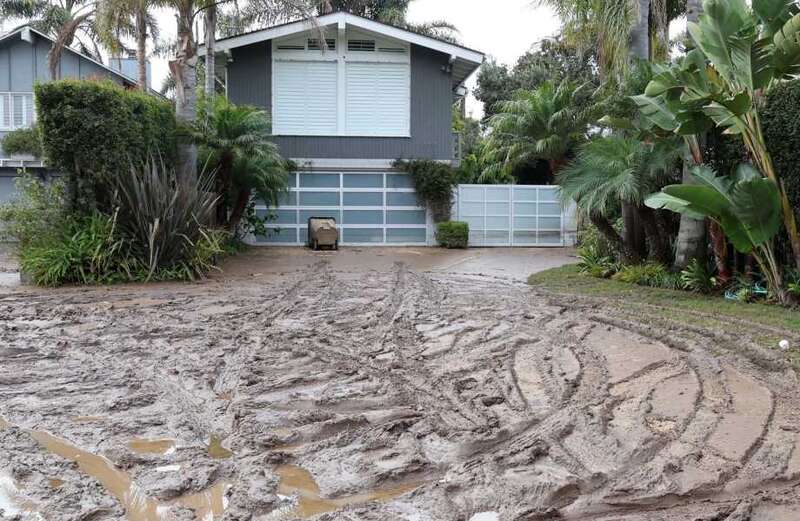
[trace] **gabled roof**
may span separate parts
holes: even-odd
[[[337,12],[320,16],[315,19],[305,19],[274,26],[268,28],[217,40],[216,45],[216,52],[224,52],[239,47],[313,30],[330,25],[347,26],[353,26],[391,38],[404,41],[447,54],[458,67],[458,83],[462,82],[483,63],[485,56],[482,52],[436,38],[420,34],[412,31],[359,16],[346,12]],[[201,56],[205,54],[204,46],[200,44],[198,52]]]
[[[29,25],[23,25],[5,34],[0,36],[0,43],[13,37],[19,35],[23,41],[33,42],[30,35],[34,34],[39,37],[48,41],[52,44],[55,41],[51,37],[34,28]],[[70,47],[64,49],[77,55],[95,64],[111,74],[121,79],[124,83],[138,87],[138,81],[123,74],[119,71],[107,66],[93,58]]]

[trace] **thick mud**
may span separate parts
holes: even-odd
[[[754,324],[749,334],[679,326],[652,309],[629,309],[624,303],[551,295],[505,278],[413,270],[401,262],[388,269],[337,270],[324,260],[277,277],[222,279],[201,284],[0,293],[0,508],[8,519],[66,521],[353,520],[462,521],[561,519],[616,521],[763,521],[800,519],[800,409],[797,377],[780,351],[763,350],[754,339],[766,333]],[[798,331],[781,333],[796,344]]]

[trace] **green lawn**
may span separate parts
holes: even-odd
[[[788,336],[797,338],[800,333],[800,311],[774,305],[731,302],[717,296],[708,296],[682,291],[676,291],[645,287],[611,280],[594,278],[579,273],[577,266],[571,265],[531,275],[528,281],[530,285],[553,293],[601,298],[626,309],[635,308],[639,313],[694,326],[725,330],[731,333],[739,330],[764,347],[775,348],[780,340]],[[796,367],[800,367],[800,345],[793,341],[790,355]]]

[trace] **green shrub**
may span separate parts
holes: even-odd
[[[66,176],[69,202],[72,211],[90,213],[95,209],[108,213],[112,211],[110,202],[114,178],[119,175],[127,175],[131,164],[144,163],[151,154],[161,154],[169,164],[175,153],[176,124],[171,104],[139,91],[128,91],[110,82],[63,80],[35,85],[38,123],[41,129],[43,154],[49,165]]]
[[[611,258],[612,260],[616,259],[617,253],[615,248],[599,230],[594,225],[587,225],[578,233],[578,244],[580,248],[589,251],[598,256]],[[622,223],[620,219],[614,226],[621,232],[622,227]]]
[[[446,248],[456,249],[458,248],[463,249],[468,247],[469,233],[469,228],[468,223],[455,221],[439,222],[437,226],[436,238],[439,245]]]
[[[660,287],[669,279],[670,272],[665,266],[655,263],[640,264],[623,266],[612,278],[617,281],[645,286]]]
[[[800,79],[786,82],[782,82],[768,89],[764,105],[760,110],[760,116],[767,145],[777,173],[783,183],[788,197],[796,215],[800,218],[800,160],[797,153],[800,148],[800,92]],[[776,254],[780,260],[787,264],[793,264],[791,247],[786,233],[782,230],[775,243]],[[737,140],[737,145],[741,146],[741,140]]]
[[[16,129],[6,134],[2,141],[2,148],[5,153],[10,154],[31,155],[37,157],[42,157],[42,148],[38,126],[34,126],[29,128]]]
[[[204,213],[208,216],[208,207],[213,208],[214,197],[208,194],[204,184],[188,189],[178,189],[168,182],[150,181],[143,172],[131,176],[127,186],[143,183],[133,202],[123,201],[128,195],[120,195],[119,209],[110,215],[95,211],[87,215],[72,215],[66,211],[63,182],[56,180],[46,184],[26,175],[18,181],[19,197],[13,202],[0,207],[0,220],[5,238],[16,240],[21,268],[36,284],[50,286],[72,283],[101,284],[130,281],[167,280],[194,280],[214,268],[218,258],[226,253],[225,248],[229,235],[223,231],[210,229],[201,224]]]
[[[788,289],[789,293],[796,297],[800,297],[800,270],[790,270],[786,275],[787,291]]]
[[[615,274],[620,267],[613,257],[605,255],[599,251],[596,245],[589,245],[579,248],[578,253],[579,262],[578,267],[580,272],[596,278],[609,278]]]
[[[216,237],[208,236],[207,230],[212,222],[217,197],[212,192],[213,178],[204,174],[196,184],[177,183],[175,172],[152,159],[140,167],[129,169],[129,175],[117,176],[118,197],[117,202],[120,213],[120,223],[127,236],[132,237],[136,255],[147,268],[148,279],[161,269],[183,268],[189,278],[203,273],[208,256],[204,254],[197,257],[197,247],[205,247],[215,242]]]
[[[21,269],[38,285],[53,286],[69,283],[80,283],[85,284],[106,283],[132,279],[131,270],[134,264],[125,251],[125,243],[116,226],[116,216],[107,216],[96,212],[88,216],[65,221],[53,232],[22,248],[19,256]]]
[[[434,222],[440,222],[447,221],[450,217],[453,195],[453,189],[458,181],[458,171],[448,164],[430,160],[414,160],[408,161],[398,160],[393,163],[394,167],[411,175],[418,198],[432,211]]]
[[[68,217],[65,211],[64,192],[64,182],[58,179],[47,182],[43,182],[28,174],[17,179],[16,186],[19,197],[10,202],[0,206],[0,219],[2,223],[0,239],[7,241],[17,241],[21,247],[25,247],[34,241],[52,235]]]
[[[712,270],[707,263],[694,258],[680,274],[681,285],[682,289],[700,293],[709,293],[713,290],[717,283]]]

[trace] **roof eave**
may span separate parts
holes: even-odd
[[[410,31],[358,16],[345,12],[337,12],[317,17],[316,22],[306,19],[277,26],[250,33],[219,40],[215,44],[217,53],[243,46],[261,42],[315,29],[319,27],[342,23],[347,25],[351,25],[386,36],[438,51],[475,64],[479,66],[485,61],[485,55],[478,51]],[[202,45],[198,49],[198,55],[205,56],[205,50]]]

